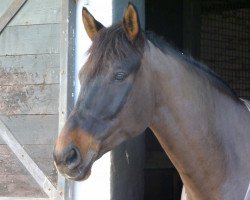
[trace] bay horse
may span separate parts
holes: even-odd
[[[105,153],[111,150],[124,141],[136,136],[148,127],[152,130],[163,148],[178,171],[185,186],[188,200],[237,200],[250,199],[247,195],[250,177],[250,113],[243,100],[239,99],[231,88],[206,66],[178,52],[156,35],[145,33],[141,28],[137,10],[133,4],[129,3],[123,17],[122,22],[106,28],[92,16],[85,7],[82,12],[83,21],[87,34],[93,42],[89,50],[89,58],[79,73],[81,88],[78,99],[55,144],[54,151],[54,160],[58,170],[67,178],[77,181],[85,180],[90,174],[92,164]]]

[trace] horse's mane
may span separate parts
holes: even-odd
[[[218,75],[206,65],[201,63],[196,60],[191,56],[185,55],[187,54],[182,53],[165,41],[164,38],[159,36],[152,32],[145,32],[145,34],[146,38],[158,48],[165,54],[171,54],[176,56],[176,57],[185,61],[191,66],[199,72],[206,76],[212,85],[213,85],[221,91],[226,94],[234,98],[234,99],[238,99],[238,97],[234,90],[230,87],[228,83],[225,81]]]

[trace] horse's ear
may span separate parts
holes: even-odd
[[[128,3],[128,6],[124,14],[123,19],[123,27],[129,40],[134,41],[138,36],[140,32],[140,23],[138,13],[136,8],[132,3]]]
[[[86,7],[83,7],[82,12],[82,20],[86,31],[90,39],[93,41],[93,40],[100,29],[102,29],[104,26],[93,17],[87,9]]]

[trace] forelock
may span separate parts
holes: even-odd
[[[115,24],[110,27],[101,29],[96,36],[93,41],[88,51],[88,59],[84,67],[81,71],[79,75],[83,73],[83,71],[87,72],[91,76],[95,75],[104,67],[110,62],[118,62],[130,57],[131,55],[135,55],[141,58],[144,45],[144,40],[142,35],[138,38],[137,42],[133,43],[129,41],[123,28],[121,23],[119,24]]]
[[[123,28],[121,24],[117,24],[107,28],[103,28],[98,34],[94,40],[88,52],[89,54],[89,61],[93,62],[97,62],[99,64],[103,64],[101,63],[111,59],[121,60],[127,57],[132,53],[136,53],[140,54],[140,46],[142,45],[131,43],[133,42],[129,41]]]

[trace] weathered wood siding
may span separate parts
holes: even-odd
[[[10,130],[19,142],[53,183],[56,183],[56,172],[53,166],[52,159],[52,154],[53,144],[58,132],[58,117],[60,54],[60,36],[61,0],[28,0],[0,35],[0,118]],[[37,184],[0,137],[0,196],[9,196],[46,197],[46,194],[41,190]],[[0,5],[0,16],[6,11],[12,0],[1,0]]]

